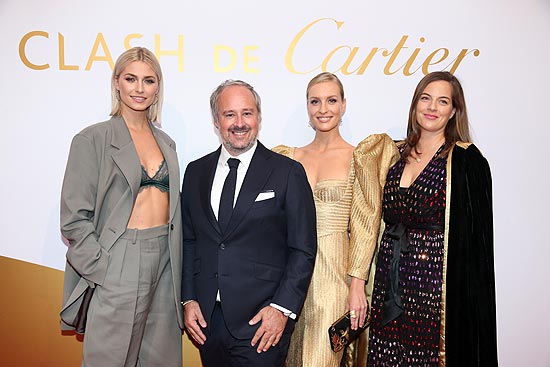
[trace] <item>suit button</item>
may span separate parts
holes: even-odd
[[[224,245],[223,243],[219,245],[219,248],[222,250],[226,249],[225,248],[225,243]]]
[[[218,278],[218,273],[215,273],[215,278]]]
[[[174,230],[174,224],[171,224],[170,227],[171,230]]]

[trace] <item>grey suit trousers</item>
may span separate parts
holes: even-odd
[[[84,339],[82,367],[156,367],[182,367],[182,335],[177,321],[168,244],[168,224],[143,230],[128,229],[114,245],[111,250],[106,278],[102,286],[97,286],[90,304],[86,333]]]

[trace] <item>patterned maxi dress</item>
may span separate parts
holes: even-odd
[[[406,163],[401,160],[392,167],[388,173],[383,195],[383,217],[385,228],[380,244],[376,267],[372,305],[372,320],[369,337],[369,352],[367,366],[437,366],[440,338],[440,313],[443,277],[444,236],[446,185],[446,158],[438,158],[431,161],[408,189],[400,187],[400,180]],[[390,310],[387,306],[394,305]],[[434,157],[441,151],[442,146]]]
[[[350,162],[350,170],[347,180],[333,179],[319,181],[313,191],[316,209],[317,221],[318,246],[315,266],[307,296],[301,314],[296,323],[286,361],[286,366],[339,367],[343,352],[335,353],[331,350],[328,335],[328,329],[331,324],[344,313],[348,294],[350,277],[347,275],[349,251],[349,222],[353,187],[355,174],[353,162]],[[281,145],[272,150],[293,159],[295,148]]]

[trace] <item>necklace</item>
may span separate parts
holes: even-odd
[[[419,163],[423,160],[422,159],[420,155],[418,155],[415,157],[414,158],[411,154],[410,156],[418,163]],[[441,145],[435,145],[431,147],[432,150],[438,147],[442,147],[441,146],[444,142],[443,140],[443,142],[439,144]],[[423,153],[419,153],[417,154],[421,154]]]

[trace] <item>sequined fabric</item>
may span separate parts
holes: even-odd
[[[285,365],[289,367],[307,366],[316,367],[339,367],[343,352],[336,353],[331,350],[328,335],[328,327],[344,313],[349,289],[349,277],[347,273],[349,250],[349,234],[348,230],[353,186],[355,175],[353,165],[350,161],[350,170],[347,180],[330,179],[318,182],[313,192],[316,207],[318,239],[318,246],[315,266],[305,303],[294,329]],[[293,159],[295,147],[277,146],[273,150]]]
[[[372,320],[369,337],[369,352],[367,366],[438,366],[438,359],[440,335],[440,308],[443,280],[444,229],[418,229],[429,227],[444,226],[445,214],[446,180],[446,159],[437,158],[431,161],[408,189],[399,188],[405,162],[399,161],[389,171],[384,189],[382,209],[385,223],[402,223],[408,227],[407,231],[409,242],[408,252],[401,254],[399,262],[399,286],[403,310],[401,315],[386,326],[382,325],[384,303],[388,286],[391,259],[393,254],[392,241],[385,230],[380,244],[377,261],[372,304]]]

